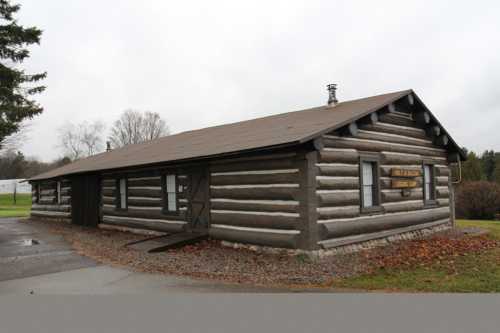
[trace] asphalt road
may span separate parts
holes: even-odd
[[[196,280],[180,277],[139,273],[99,264],[92,260],[78,254],[59,236],[48,233],[35,225],[22,223],[22,219],[10,218],[0,218],[0,295],[5,294],[128,294],[147,293],[224,292],[290,292],[290,290],[247,286]]]

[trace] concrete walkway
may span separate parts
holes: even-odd
[[[117,268],[101,265],[86,257],[79,255],[59,236],[48,233],[35,225],[22,223],[22,219],[8,218],[0,218],[0,295],[5,294],[117,294],[198,292],[291,292],[287,289],[276,289],[228,284],[210,281],[203,281],[180,277],[139,273]]]

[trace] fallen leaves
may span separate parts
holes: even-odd
[[[478,253],[500,246],[499,242],[484,235],[476,236],[450,237],[443,235],[421,240],[415,240],[399,243],[393,246],[365,251],[363,255],[365,259],[370,263],[366,272],[372,272],[377,269],[400,268],[410,268],[414,267],[429,268],[433,265],[438,265],[447,266],[450,272],[456,271],[456,262],[455,258],[462,256]]]

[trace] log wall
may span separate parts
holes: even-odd
[[[52,181],[32,182],[32,199],[31,216],[34,217],[60,219],[70,221],[71,219],[71,184],[69,180],[63,179],[61,181],[60,192],[61,190],[60,196],[61,200],[58,203],[57,181],[51,180]]]
[[[187,223],[186,219],[187,201],[185,196],[186,182],[187,176],[183,174],[178,174],[178,206],[179,210],[178,214],[166,213],[164,209],[165,205],[162,191],[161,176],[157,170],[153,172],[143,172],[129,173],[121,175],[111,174],[104,174],[101,181],[101,223],[115,226],[119,226],[165,232],[177,232],[185,230]],[[118,203],[117,179],[124,176],[127,180],[127,209],[117,209]]]
[[[343,136],[335,132],[324,135],[322,139],[324,149],[320,149],[316,171],[317,195],[318,205],[317,209],[319,230],[319,246],[326,248],[388,236],[393,234],[415,229],[427,227],[431,224],[442,224],[450,222],[449,179],[450,172],[445,149],[433,144],[433,140],[427,136],[425,130],[409,117],[396,113],[387,113],[379,117],[378,123],[360,124],[358,132],[353,136]],[[361,213],[359,166],[361,153],[376,153],[380,158],[380,169],[381,211],[369,215]],[[422,183],[422,177],[412,178],[418,182],[416,186],[405,196],[401,190],[391,188],[391,168],[399,168],[421,170],[423,161],[432,161],[436,168],[436,204],[432,206],[424,206]]]
[[[211,221],[209,232],[212,237],[229,241],[278,247],[293,248],[298,247],[301,231],[304,227],[302,221],[300,200],[301,196],[300,179],[301,175],[298,156],[295,154],[284,156],[270,156],[244,161],[240,160],[212,163],[210,167]]]

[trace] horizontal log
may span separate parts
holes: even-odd
[[[102,201],[103,204],[114,205],[116,204],[116,199],[113,197],[103,196],[101,201]]]
[[[403,190],[382,190],[381,193],[382,203],[391,202],[407,201],[412,200],[416,200],[420,199],[423,200],[423,192],[421,188],[417,188],[415,189],[411,189],[408,196],[403,196]]]
[[[436,178],[436,182],[437,186],[448,186],[449,180],[447,176],[439,176],[437,177]]]
[[[416,210],[423,209],[424,205],[424,204],[423,200],[411,200],[409,201],[404,201],[389,203],[383,203],[382,206],[386,214],[387,213],[391,213],[408,211],[412,211]]]
[[[43,204],[51,204],[56,202],[56,198],[54,197],[41,197],[38,201],[38,203]]]
[[[160,219],[171,220],[182,221],[186,220],[186,215],[184,211],[179,211],[178,215],[164,214],[161,209],[149,209],[129,208],[124,210],[122,209],[117,209],[113,207],[109,207],[103,206],[102,210],[105,215],[125,217],[131,217],[151,219]]]
[[[157,186],[161,186],[161,179],[160,177],[157,177],[153,178],[142,178],[128,179],[128,186],[131,187],[135,187],[137,186],[142,187]]]
[[[282,213],[247,212],[211,210],[211,223],[216,224],[237,226],[241,227],[281,229],[297,229],[299,222],[298,214]]]
[[[220,199],[211,199],[211,208],[218,210],[235,210],[252,211],[275,212],[283,212],[294,213],[298,212],[299,205],[297,201],[293,201],[289,200],[288,201],[270,200],[242,200]]]
[[[34,217],[39,217],[58,218],[70,218],[72,213],[68,212],[46,211],[31,210],[30,214]]]
[[[319,152],[319,161],[322,163],[339,163],[354,164],[358,164],[359,160],[359,154],[356,150],[352,149],[324,149]]]
[[[414,231],[429,228],[433,228],[442,225],[449,224],[449,219],[445,219],[437,221],[410,226],[406,227],[398,228],[371,233],[344,237],[324,240],[317,243],[324,249],[327,249],[342,246],[364,242],[371,240],[384,238],[400,234]]]
[[[325,136],[324,140],[326,152],[330,148],[337,148],[354,149],[362,151],[377,152],[383,151],[410,154],[415,154],[438,157],[445,157],[445,151],[438,148],[431,148],[413,145],[398,144],[379,141],[354,138]]]
[[[152,197],[161,198],[162,196],[162,192],[161,188],[135,188],[129,187],[128,190],[128,196],[137,197]]]
[[[382,141],[392,143],[396,143],[409,145],[413,145],[417,146],[434,148],[435,146],[431,140],[414,138],[402,135],[398,135],[362,130],[361,130],[356,137],[361,139]]]
[[[415,166],[411,165],[405,166],[385,165],[381,165],[380,168],[381,177],[392,177],[391,175],[392,169],[396,168],[399,169],[407,170],[412,171],[422,171],[422,166]],[[413,177],[415,178],[411,178],[411,179],[422,178],[420,177]]]
[[[359,191],[347,190],[349,191],[317,191],[318,206],[322,207],[329,206],[340,206],[359,205],[360,200],[359,195]]]
[[[53,211],[68,212],[71,210],[71,206],[67,205],[47,205],[33,204],[31,208],[32,210],[39,211]]]
[[[210,191],[212,198],[244,199],[251,199],[274,200],[297,200],[299,193],[299,189],[296,187],[279,187],[259,188],[255,187],[241,188],[233,187],[235,188],[221,188],[212,186]]]
[[[436,189],[436,193],[438,198],[449,198],[449,189],[446,187],[437,187]]]
[[[61,196],[61,200],[60,204],[70,204],[71,202],[71,196]]]
[[[437,199],[437,202],[439,206],[448,206],[450,205],[450,201],[447,197],[446,199]]]
[[[122,226],[133,228],[137,228],[149,230],[168,232],[180,232],[185,230],[187,226],[187,223],[182,221],[165,220],[123,217],[112,216],[104,215],[102,221],[107,224]]]
[[[164,203],[162,198],[150,197],[131,197],[129,196],[127,200],[129,205],[132,206],[146,206],[157,207],[161,207],[165,204]]]
[[[255,161],[239,162],[223,164],[213,164],[210,166],[210,170],[212,173],[217,172],[243,171],[258,170],[288,169],[296,168],[297,164],[296,160],[293,158],[287,158],[289,159],[269,160],[259,160]]]
[[[211,175],[211,185],[234,185],[257,184],[281,184],[296,183],[299,175],[298,170],[294,172],[270,174],[250,174],[228,175]]]
[[[437,167],[436,165],[437,176],[445,176],[449,177],[451,175],[451,171],[449,167]]]
[[[318,220],[330,219],[341,218],[346,218],[358,216],[360,213],[360,207],[357,205],[353,206],[349,206],[331,207],[317,207]]]
[[[381,122],[374,125],[369,124],[361,126],[361,129],[383,133],[393,134],[398,135],[410,137],[420,139],[429,139],[426,134],[424,130],[419,128],[407,127],[390,124]]]
[[[400,126],[410,127],[415,128],[419,128],[418,124],[414,121],[408,118],[404,117],[397,116],[393,114],[389,113],[384,113],[379,116],[379,120],[382,122]]]
[[[317,174],[325,176],[359,176],[359,164],[336,164],[332,163],[330,164],[318,164],[316,168],[317,168]]]
[[[248,228],[231,227],[213,224],[209,230],[210,237],[217,239],[240,243],[245,243],[268,246],[282,248],[296,248],[297,246],[300,233],[284,232],[283,231],[277,232],[274,230],[268,230]]]
[[[101,190],[102,194],[102,195],[110,197],[114,197],[117,193],[117,191],[113,189],[108,188],[104,188]]]
[[[381,151],[381,164],[388,165],[420,165],[423,160],[429,161],[435,163],[439,163],[444,162],[444,159],[442,158],[430,156],[424,156],[416,154],[411,153],[411,154],[391,152],[389,151]]]
[[[321,222],[322,239],[335,238],[387,230],[425,223],[445,219],[449,217],[450,211],[447,207],[406,212],[367,216],[349,219],[332,220],[328,222]]]
[[[318,189],[333,190],[359,189],[359,177],[341,177],[321,176],[317,176],[316,179],[317,187]]]
[[[60,194],[63,195],[70,195],[71,193],[71,188],[67,187],[63,188],[61,188]]]
[[[117,180],[115,179],[103,179],[101,183],[102,186],[105,187],[115,187],[116,185]]]
[[[52,196],[56,194],[56,190],[54,189],[44,189],[46,190],[41,190],[40,193],[42,196]]]

